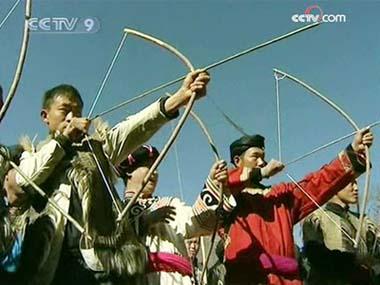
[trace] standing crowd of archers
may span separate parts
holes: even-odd
[[[376,224],[366,218],[359,243],[354,243],[359,224],[358,215],[348,209],[359,200],[356,180],[365,170],[365,147],[371,147],[374,137],[369,129],[358,131],[350,144],[331,161],[316,171],[309,173],[297,183],[281,183],[271,186],[263,185],[263,181],[282,171],[285,165],[273,159],[266,163],[264,137],[258,134],[240,137],[230,144],[231,168],[223,160],[213,164],[194,204],[190,206],[175,197],[161,197],[154,195],[159,178],[156,170],[145,184],[144,178],[160,152],[155,147],[145,143],[165,124],[179,116],[179,110],[187,104],[194,92],[197,99],[206,95],[206,87],[210,79],[206,72],[196,71],[188,74],[178,91],[169,97],[164,97],[111,128],[99,123],[95,127],[95,134],[90,136],[88,132],[91,122],[82,116],[83,102],[79,92],[71,85],[59,85],[47,91],[42,100],[41,118],[48,131],[47,139],[35,146],[27,138],[12,146],[0,145],[0,176],[1,188],[0,211],[0,284],[73,285],[160,284],[164,285],[185,284],[273,285],[328,284],[355,285],[377,284],[380,233]],[[202,279],[202,266],[197,258],[200,237],[212,235],[216,224],[220,238],[216,248],[217,262],[210,265]],[[303,227],[304,246],[301,250],[294,245],[293,228],[299,221]],[[124,219],[117,219],[122,209],[142,189],[141,193]],[[120,198],[113,185],[118,177],[125,183],[124,197]],[[65,217],[67,213],[83,226],[83,231]],[[305,195],[304,190],[314,199],[315,203]],[[315,204],[325,205],[324,210]],[[223,190],[223,197],[219,192],[220,186]]]

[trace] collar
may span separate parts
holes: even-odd
[[[326,205],[325,209],[334,213],[339,216],[343,217],[347,215],[349,211],[349,206],[347,205],[344,207],[343,207],[340,205],[332,202],[328,202]]]
[[[130,199],[134,196],[136,192],[132,190],[128,190],[124,192],[124,199],[126,200]],[[155,198],[158,196],[151,196],[147,198],[144,198],[144,200],[153,199],[151,198]],[[139,197],[139,199],[142,199],[142,192]]]
[[[249,187],[247,187],[240,192],[242,193],[247,193],[251,195],[260,195],[264,196],[268,194],[271,190],[271,188],[261,188],[257,187],[253,188]]]

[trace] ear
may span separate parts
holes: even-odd
[[[46,109],[42,109],[40,113],[40,114],[42,121],[48,125],[49,125],[48,114],[47,110]]]
[[[239,167],[241,163],[241,159],[240,156],[236,156],[238,155],[234,156],[233,161],[235,165],[235,166]]]

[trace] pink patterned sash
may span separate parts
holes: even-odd
[[[177,272],[185,276],[192,276],[192,268],[191,264],[189,260],[185,258],[175,254],[160,252],[154,253],[149,253],[149,257],[148,272],[157,272],[161,271],[168,272]]]

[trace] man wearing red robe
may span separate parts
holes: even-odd
[[[260,183],[262,178],[269,178],[283,169],[284,165],[280,162],[272,160],[267,164],[265,160],[264,137],[259,135],[249,136],[244,136],[232,143],[230,147],[231,160],[235,167],[229,174],[229,186],[237,201],[237,207],[227,223],[225,230],[227,241],[225,252],[225,263],[227,271],[226,284],[231,285],[256,285],[260,284],[281,285],[301,285],[302,281],[300,277],[294,249],[293,226],[318,207],[302,192],[304,191],[311,195],[318,204],[322,205],[353,179],[365,171],[365,165],[364,146],[372,146],[373,138],[372,134],[368,129],[358,132],[355,136],[352,143],[331,162],[325,165],[320,169],[307,175],[300,181],[298,186],[294,183],[281,183],[268,188]]]

